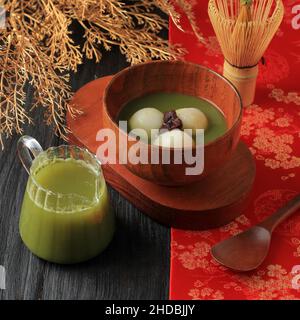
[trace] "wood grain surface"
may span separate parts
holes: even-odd
[[[170,234],[169,229],[160,225],[143,215],[114,190],[110,188],[111,197],[117,216],[117,230],[114,238],[108,249],[100,256],[86,263],[72,266],[62,266],[53,264],[40,260],[29,252],[21,241],[18,230],[19,214],[27,179],[27,175],[16,155],[16,144],[18,136],[5,142],[5,150],[0,152],[0,264],[6,268],[6,290],[0,290],[0,299],[163,299],[167,299],[169,282],[169,256]],[[77,74],[72,76],[71,84],[75,91],[86,83],[103,75],[115,73],[127,65],[119,52],[115,50],[108,54],[104,53],[103,59],[100,65],[96,65],[91,61],[84,63]],[[53,135],[51,129],[41,124],[42,115],[36,112],[33,116],[36,125],[30,128],[25,128],[24,133],[32,136],[39,140],[44,148],[62,143],[59,139]],[[29,87],[25,106],[30,109],[32,93]]]

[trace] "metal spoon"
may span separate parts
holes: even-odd
[[[284,220],[300,208],[300,195],[298,195],[291,200],[283,207],[275,213],[257,225],[235,236],[225,240],[217,244],[211,249],[211,253],[215,260],[227,267],[239,271],[249,271],[257,268],[265,259],[268,253],[273,230]]]

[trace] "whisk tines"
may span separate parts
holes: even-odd
[[[247,88],[246,80],[249,79],[249,90],[255,90],[255,84],[258,71],[257,66],[264,53],[279,27],[283,17],[284,11],[282,0],[210,0],[208,7],[209,16],[225,58],[224,76],[227,71],[227,76],[241,91],[245,91]],[[247,98],[246,105],[254,98],[254,93]],[[239,87],[242,82],[243,88]],[[244,92],[240,92],[242,96]]]

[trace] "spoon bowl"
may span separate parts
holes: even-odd
[[[211,252],[214,258],[221,264],[232,269],[239,271],[249,271],[257,268],[264,260],[268,253],[271,239],[271,233],[264,228],[259,226],[256,226],[246,231],[219,243],[212,248]]]
[[[288,202],[284,207],[280,208],[277,212],[270,216],[259,224],[235,236],[225,240],[217,244],[211,249],[211,253],[217,262],[227,267],[237,271],[248,271],[256,269],[264,260],[268,254],[273,230],[284,220],[300,208],[300,195],[298,195]]]

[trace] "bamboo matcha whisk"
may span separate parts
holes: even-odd
[[[258,73],[258,64],[264,53],[279,27],[284,15],[284,7],[281,0],[210,0],[208,7],[209,16],[225,58],[223,75],[227,78],[234,84],[240,93],[244,106],[252,104],[254,99],[255,93],[256,81]]]

